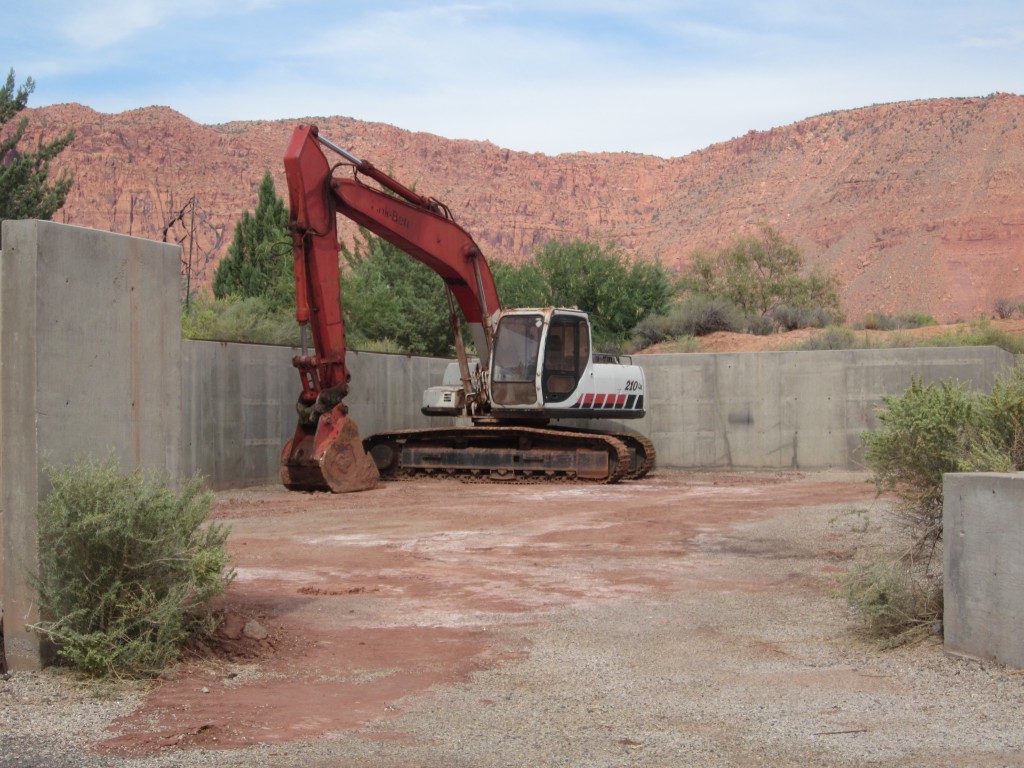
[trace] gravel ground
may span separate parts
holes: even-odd
[[[60,673],[15,674],[0,682],[0,767],[252,766],[452,767],[529,766],[919,766],[1024,766],[1024,676],[1001,666],[944,655],[939,637],[885,652],[854,635],[846,606],[828,591],[837,570],[895,540],[883,506],[876,504],[853,509],[848,505],[785,510],[759,520],[701,534],[696,551],[675,566],[680,589],[665,592],[639,591],[634,599],[564,607],[538,618],[495,614],[489,629],[514,658],[476,673],[468,680],[391,704],[388,719],[369,722],[363,730],[332,733],[323,738],[229,751],[175,750],[141,759],[92,752],[89,745],[105,737],[112,720],[135,709],[143,690],[130,686],[81,684]]]

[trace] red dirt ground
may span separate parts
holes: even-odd
[[[232,526],[229,544],[238,574],[221,607],[227,618],[216,655],[190,661],[156,684],[139,710],[114,725],[119,733],[98,746],[103,751],[141,755],[178,747],[232,748],[315,737],[331,731],[360,729],[388,718],[395,702],[409,696],[431,696],[431,689],[465,680],[472,672],[511,661],[530,650],[524,639],[516,648],[489,628],[541,622],[550,610],[667,590],[700,589],[700,574],[677,567],[694,547],[694,537],[787,508],[872,500],[874,487],[855,476],[659,472],[644,481],[611,486],[467,484],[452,480],[397,481],[368,492],[345,495],[291,493],[272,487],[220,495],[213,517]]]

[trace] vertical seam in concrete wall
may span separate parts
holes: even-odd
[[[141,410],[140,384],[141,374],[140,365],[141,359],[138,296],[138,249],[129,246],[127,257],[129,304],[130,344],[130,380],[132,424],[132,443],[134,466],[141,467],[142,459]]]
[[[725,466],[732,467],[733,462],[728,421],[728,409],[723,407],[723,403],[721,397],[714,397],[712,401],[721,434],[725,452]],[[712,358],[712,372],[713,378],[711,392],[718,393],[720,377],[719,368],[720,364],[724,364],[724,357],[717,355]],[[712,459],[713,464],[718,464],[717,456]]]

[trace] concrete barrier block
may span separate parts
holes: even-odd
[[[945,474],[943,485],[944,591],[944,619],[945,649],[951,653],[992,660],[1018,668],[1024,668],[1024,634],[1020,631],[1024,620],[1024,474],[979,473],[965,474]]]
[[[3,221],[3,251],[0,260],[0,418],[3,539],[3,596],[5,651],[11,669],[37,669],[43,661],[41,641],[26,628],[40,618],[26,575],[37,567],[38,552],[35,510],[48,489],[46,464],[67,464],[84,457],[102,458],[112,451],[127,469],[142,467],[178,475],[181,471],[180,308],[178,299],[180,251],[179,247],[50,222]]]

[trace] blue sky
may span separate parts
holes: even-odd
[[[763,0],[512,0],[508,1],[293,0],[7,0],[0,30],[0,68],[14,68],[18,83],[30,75],[37,84],[29,106],[76,102],[109,113],[156,105],[168,106],[201,123],[340,115],[448,137],[491,141],[504,148],[553,154],[576,151],[624,151],[675,157],[757,130],[785,125],[822,113],[888,102],[950,96],[983,96],[998,91],[1024,93],[1024,5],[1018,0],[976,0],[972,3],[941,0]]]

